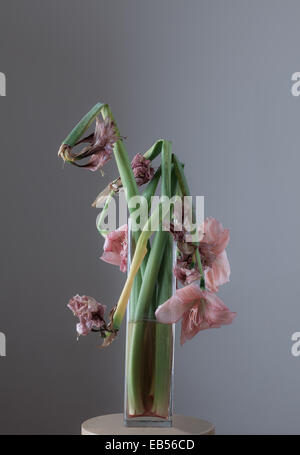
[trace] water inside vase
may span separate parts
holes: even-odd
[[[174,334],[172,325],[162,324],[154,320],[143,320],[139,321],[130,321],[127,324],[126,363],[125,406],[125,424],[137,426],[137,421],[140,421],[140,425],[146,425],[148,421],[157,423],[157,426],[171,426],[172,402],[173,351],[173,346]]]

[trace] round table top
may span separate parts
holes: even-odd
[[[123,414],[109,414],[89,419],[82,424],[82,435],[211,435],[215,433],[215,429],[212,423],[200,419],[178,415],[173,416],[173,427],[130,427],[124,426],[123,419]]]

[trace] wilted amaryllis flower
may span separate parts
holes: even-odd
[[[230,271],[230,267],[225,249],[229,241],[229,229],[224,229],[221,223],[212,217],[207,217],[200,229],[200,239],[199,248],[202,264],[204,269],[206,286],[213,292],[218,292],[218,286],[223,284],[229,281]]]
[[[230,271],[230,267],[225,249],[229,241],[229,230],[223,228],[222,224],[212,217],[208,217],[201,226],[199,230],[199,249],[201,261],[205,276],[205,281],[207,288],[213,292],[217,292],[219,286],[229,281]],[[186,285],[201,278],[196,264],[195,263],[193,253],[196,247],[194,243],[184,242],[182,240],[176,244],[179,250],[176,265],[174,269],[174,273],[177,278],[182,284]]]
[[[151,161],[147,159],[141,154],[137,154],[133,159],[131,164],[133,171],[134,176],[136,180],[138,186],[145,184],[151,180],[155,172],[153,167],[151,167]]]
[[[177,258],[176,264],[173,271],[175,276],[181,283],[185,284],[190,284],[195,281],[200,280],[200,274],[193,259],[193,255],[184,255],[179,251]]]
[[[81,296],[77,294],[70,300],[67,306],[73,313],[73,314],[79,318],[79,322],[76,327],[78,335],[86,335],[94,329],[100,329],[105,327],[105,322],[103,318],[106,306],[99,303],[93,298],[85,295]]]
[[[72,153],[72,148],[65,144],[61,147],[59,153],[63,159],[79,167],[81,167],[95,171],[103,167],[106,162],[110,160],[113,152],[113,146],[120,138],[117,133],[113,121],[107,117],[104,121],[97,117],[96,120],[95,131],[90,135],[82,139],[75,144],[75,146],[84,143],[88,143],[91,145],[84,147],[82,151],[78,153]],[[87,164],[78,164],[77,162],[82,160],[89,157]]]
[[[127,272],[127,264],[128,242],[128,232],[127,225],[123,225],[116,230],[108,233],[106,236],[104,245],[103,247],[104,251],[101,257],[102,260],[108,263],[119,266],[122,272]]]
[[[226,306],[216,295],[209,291],[202,291],[196,282],[176,291],[175,295],[158,307],[155,314],[158,321],[167,324],[175,323],[182,318],[181,331],[181,337],[180,341],[182,345],[188,340],[194,337],[199,331],[211,328],[218,328],[223,325],[227,325],[231,323],[237,314],[230,311]]]

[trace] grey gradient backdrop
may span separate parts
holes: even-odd
[[[291,97],[291,73],[300,70],[299,32],[300,1],[126,0],[1,0],[0,25],[0,70],[7,74],[7,96],[0,98],[1,134],[1,287],[0,330],[7,334],[7,358],[0,358],[0,434],[77,434],[84,418],[122,410],[124,358],[124,327],[118,340],[107,350],[99,351],[96,337],[88,336],[77,343],[74,330],[75,320],[65,306],[69,297],[77,292],[93,295],[109,306],[115,305],[125,278],[118,270],[99,261],[103,243],[95,229],[96,211],[89,206],[97,192],[116,175],[113,162],[107,166],[105,177],[62,164],[57,158],[58,146],[77,120],[97,101],[110,102],[131,156],[146,149],[159,137],[172,139],[175,150],[186,163],[186,171],[194,194],[206,196],[206,215],[217,216],[232,232],[228,252],[232,268],[231,282],[222,288],[221,297],[239,315],[232,326],[204,332],[183,347],[176,342],[175,411],[214,421],[218,433],[299,433],[299,386],[300,360],[290,355],[292,333],[300,330],[299,229],[300,99]]]

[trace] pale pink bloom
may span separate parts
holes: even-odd
[[[73,314],[79,318],[79,322],[76,327],[78,335],[86,335],[94,329],[100,329],[105,323],[104,319],[103,319],[106,306],[99,303],[93,298],[85,295],[81,296],[77,294],[70,300],[67,306],[73,313]]]
[[[149,182],[152,178],[154,174],[154,169],[151,165],[151,161],[146,159],[142,154],[136,154],[132,161],[131,165],[132,167],[134,176],[136,180],[138,186],[140,186],[144,184]]]
[[[157,321],[167,324],[175,323],[182,318],[181,331],[181,344],[183,345],[185,341],[194,337],[199,331],[210,328],[217,328],[231,323],[237,314],[230,311],[226,306],[216,295],[209,291],[203,291],[197,284],[193,283],[176,291],[175,295],[170,298],[163,304],[158,307],[155,313]]]
[[[116,230],[109,232],[106,236],[104,245],[103,249],[104,249],[103,255],[101,257],[102,260],[108,263],[119,266],[122,272],[126,272],[127,270],[128,239],[127,225],[123,225]]]
[[[207,217],[204,222],[200,227],[199,233],[200,237],[200,245],[202,245],[203,250],[205,253],[205,248],[215,256],[223,252],[228,244],[230,235],[229,234],[229,229],[224,229],[222,224],[213,217]]]
[[[202,264],[205,274],[205,280],[207,288],[214,292],[218,292],[218,286],[223,284],[229,281],[230,271],[230,267],[225,249],[229,241],[229,229],[224,229],[221,223],[212,217],[208,217],[204,222],[200,228],[200,239],[199,248]]]

